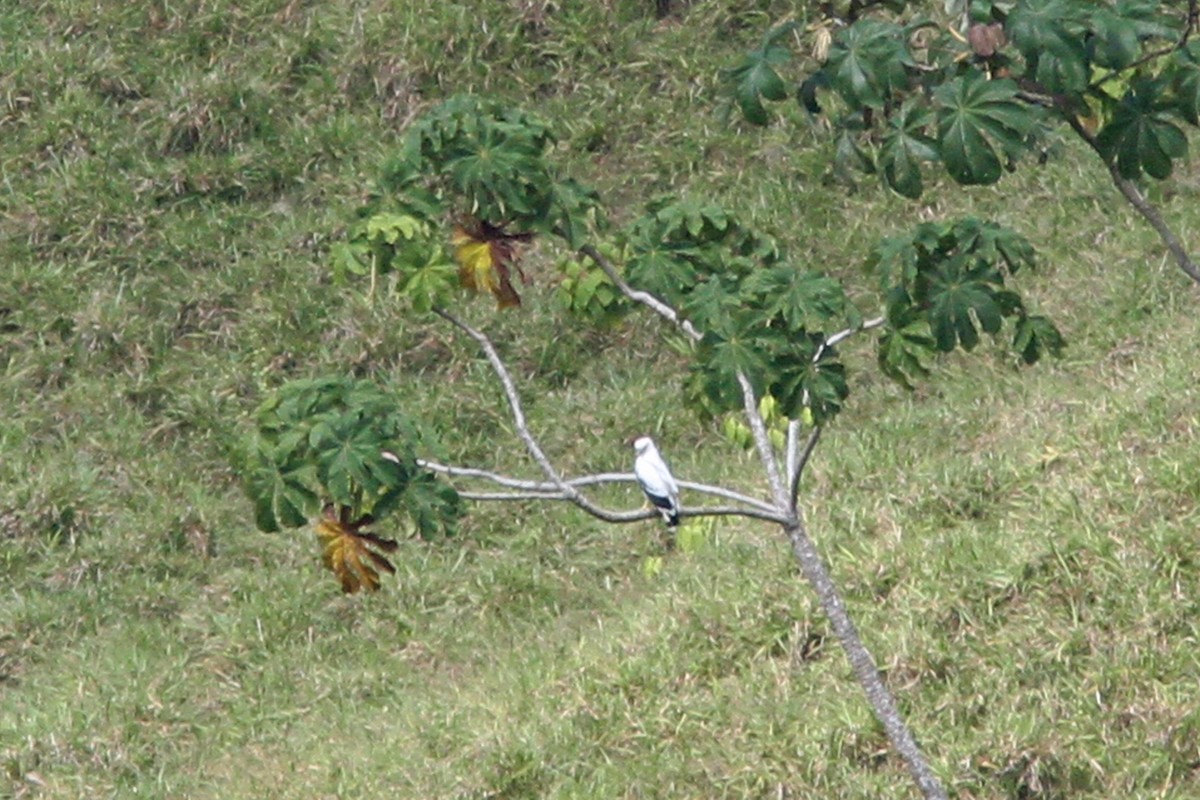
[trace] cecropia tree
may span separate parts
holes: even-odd
[[[1063,346],[1059,332],[1046,317],[1031,312],[1013,284],[1034,263],[1031,245],[1012,231],[975,219],[920,224],[910,235],[885,240],[865,255],[875,277],[876,300],[867,309],[850,302],[842,282],[793,260],[781,244],[718,203],[686,198],[658,198],[622,231],[607,226],[597,193],[560,173],[550,161],[553,139],[548,125],[530,114],[466,96],[445,102],[411,127],[405,149],[387,171],[379,194],[332,255],[338,277],[370,276],[370,291],[377,291],[382,275],[408,313],[447,324],[479,350],[502,389],[508,411],[535,475],[504,475],[485,465],[454,465],[427,455],[429,441],[406,419],[377,430],[372,412],[352,407],[359,388],[345,388],[332,412],[312,396],[312,386],[288,387],[262,411],[247,483],[264,527],[340,524],[352,536],[388,512],[410,511],[431,531],[458,518],[460,501],[564,501],[604,522],[626,523],[658,516],[655,507],[610,508],[593,497],[598,486],[638,483],[633,472],[565,475],[528,423],[516,381],[482,325],[471,322],[470,296],[489,295],[508,313],[523,313],[521,245],[539,236],[566,250],[555,309],[580,325],[609,324],[637,310],[654,314],[689,343],[689,367],[680,377],[684,402],[699,412],[697,425],[741,417],[733,427],[757,454],[762,476],[758,486],[723,487],[680,478],[678,487],[713,502],[679,507],[679,517],[738,516],[778,526],[815,593],[888,737],[926,797],[946,797],[859,635],[828,569],[806,530],[800,499],[802,477],[825,426],[835,420],[850,391],[850,378],[838,347],[854,337],[875,339],[880,369],[906,386],[921,378],[937,353],[974,349],[984,334],[1007,340],[1017,358],[1030,364]],[[379,584],[369,578],[342,583],[347,590]]]

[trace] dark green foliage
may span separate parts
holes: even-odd
[[[909,81],[905,67],[914,64],[907,45],[907,31],[899,25],[871,20],[865,20],[860,23],[841,30],[834,38],[825,66],[831,87],[841,95],[851,108],[858,109],[865,107],[880,109],[891,99],[893,92],[904,88]]]
[[[766,124],[768,116],[762,100],[781,101],[788,97],[788,89],[783,79],[774,68],[790,60],[790,50],[780,41],[796,29],[795,23],[787,23],[771,30],[766,34],[760,47],[748,53],[736,67],[722,72],[722,78],[745,117],[756,124]]]
[[[937,88],[933,96],[937,107],[937,129],[941,158],[953,178],[962,184],[991,184],[1000,178],[1002,164],[1001,157],[1014,158],[1024,146],[1040,115],[1017,102],[1017,85],[1009,80],[988,80],[979,72],[971,72]]]
[[[1200,49],[1187,39],[1196,23],[1183,5],[1142,0],[1023,0],[1004,2],[947,2],[952,20],[930,22],[926,3],[852,4],[848,19],[839,18],[833,4],[823,5],[825,31],[838,28],[821,63],[799,80],[799,98],[809,112],[827,111],[834,121],[838,165],[881,174],[888,187],[909,198],[919,197],[924,187],[920,164],[941,162],[954,180],[962,184],[992,184],[1038,143],[1040,128],[1051,121],[1067,122],[1094,138],[1098,154],[1127,178],[1165,178],[1187,153],[1187,138],[1179,123],[1200,124]],[[748,56],[730,90],[750,122],[765,125],[769,118],[761,101],[787,96],[777,75],[750,82],[750,65],[767,68],[766,45]],[[770,64],[784,63],[783,38],[773,38]],[[962,25],[962,12],[969,9],[970,24]]]
[[[691,404],[710,415],[742,408],[743,398],[738,374],[746,376],[758,394],[773,397],[787,417],[799,417],[805,407],[821,422],[836,413],[848,392],[842,366],[831,349],[823,347],[825,336],[861,323],[861,316],[847,298],[842,284],[819,272],[800,268],[788,260],[774,239],[741,223],[731,212],[713,203],[668,199],[649,204],[644,215],[632,224],[627,234],[629,254],[626,270],[630,282],[670,303],[705,334],[696,349],[686,394]]]
[[[461,513],[456,492],[417,466],[416,452],[427,439],[411,419],[402,413],[390,396],[370,382],[336,378],[291,381],[258,409],[256,433],[247,446],[241,472],[245,488],[255,506],[256,525],[265,532],[301,526],[309,522],[324,505],[347,510],[345,516],[356,521],[368,517],[377,520],[400,510],[408,513],[422,536],[452,532]]]
[[[1006,20],[1006,32],[1025,61],[1025,75],[1034,79],[1048,92],[1080,92],[1085,88],[1088,77],[1087,54],[1083,38],[1079,34],[1081,27],[1085,25],[1085,8],[1073,0],[1024,0],[1013,9]]]
[[[1179,111],[1189,123],[1200,126],[1200,41],[1191,41],[1187,47],[1177,52],[1173,57],[1168,73],[1171,79],[1171,86]]]
[[[1164,92],[1162,79],[1142,79],[1134,82],[1129,91],[1116,106],[1109,122],[1099,133],[1096,142],[1101,153],[1110,161],[1115,161],[1122,176],[1133,179],[1140,177],[1143,170],[1154,178],[1165,179],[1171,174],[1174,162],[1187,154],[1187,139],[1183,130],[1172,120],[1179,104]]]
[[[394,193],[409,211],[432,221],[447,214],[460,219],[468,216],[511,232],[554,233],[575,246],[581,244],[587,220],[599,201],[593,190],[571,179],[561,177],[545,157],[555,140],[547,124],[534,115],[503,104],[488,102],[473,96],[455,96],[434,109],[408,131],[402,155],[390,168],[383,187]]]
[[[1028,315],[1020,296],[1009,288],[1006,281],[1023,267],[1034,266],[1032,246],[1022,237],[995,224],[968,218],[952,223],[924,223],[910,236],[888,238],[879,244],[867,264],[878,275],[886,295],[887,327],[880,342],[879,363],[883,371],[906,386],[926,372],[924,357],[960,347],[969,351],[978,344],[981,332],[996,336],[1007,318],[1013,321],[1016,329],[1013,347],[1025,363],[1034,363],[1046,354],[1058,355],[1063,345],[1062,337],[1049,319]]]
[[[881,142],[879,160],[886,182],[901,195],[913,199],[919,197],[923,190],[923,184],[920,163],[938,160],[937,143],[925,133],[930,124],[932,112],[915,103],[906,102],[899,112],[891,117]]]

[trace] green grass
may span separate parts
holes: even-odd
[[[341,597],[309,533],[258,534],[227,457],[249,414],[266,393],[291,377],[348,372],[377,380],[439,430],[454,460],[529,474],[485,362],[449,330],[332,284],[326,256],[410,120],[447,93],[478,90],[525,103],[557,124],[562,162],[598,187],[620,220],[658,191],[718,192],[817,264],[855,281],[868,244],[921,218],[973,213],[996,217],[1035,241],[1043,268],[1026,283],[1034,304],[1060,322],[1071,343],[1063,360],[1020,371],[996,348],[949,359],[912,395],[877,376],[868,347],[847,352],[854,374],[851,404],[822,441],[803,489],[809,524],[865,637],[939,774],[958,798],[1195,797],[1199,792],[1200,466],[1195,405],[1196,293],[1083,153],[1064,142],[1046,167],[1019,172],[993,190],[940,186],[919,206],[862,186],[826,185],[824,139],[801,119],[758,133],[724,125],[715,109],[714,75],[791,7],[787,2],[695,2],[667,24],[654,23],[649,2],[440,2],[127,4],[56,1],[0,11],[0,263],[0,605],[0,797],[912,797],[912,792],[784,544],[767,527],[724,520],[690,548],[665,553],[654,524],[608,527],[561,505],[476,506],[452,542],[402,541],[396,577],[376,597]],[[554,253],[534,253],[526,313],[496,316],[483,300],[466,312],[490,329],[521,382],[532,426],[567,473],[627,468],[629,435],[654,431],[681,475],[756,491],[754,461],[677,406],[682,361],[649,318],[606,333],[561,328],[549,308]],[[1196,169],[1153,193],[1185,240],[1198,242]]]

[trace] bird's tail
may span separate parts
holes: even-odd
[[[680,517],[678,510],[672,510],[666,514],[666,520],[668,528],[675,528],[679,525]]]

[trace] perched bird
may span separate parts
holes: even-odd
[[[636,455],[634,469],[635,475],[645,494],[652,504],[660,510],[668,526],[672,528],[679,524],[679,489],[668,467],[662,458],[653,440],[648,437],[640,437],[633,442]]]

